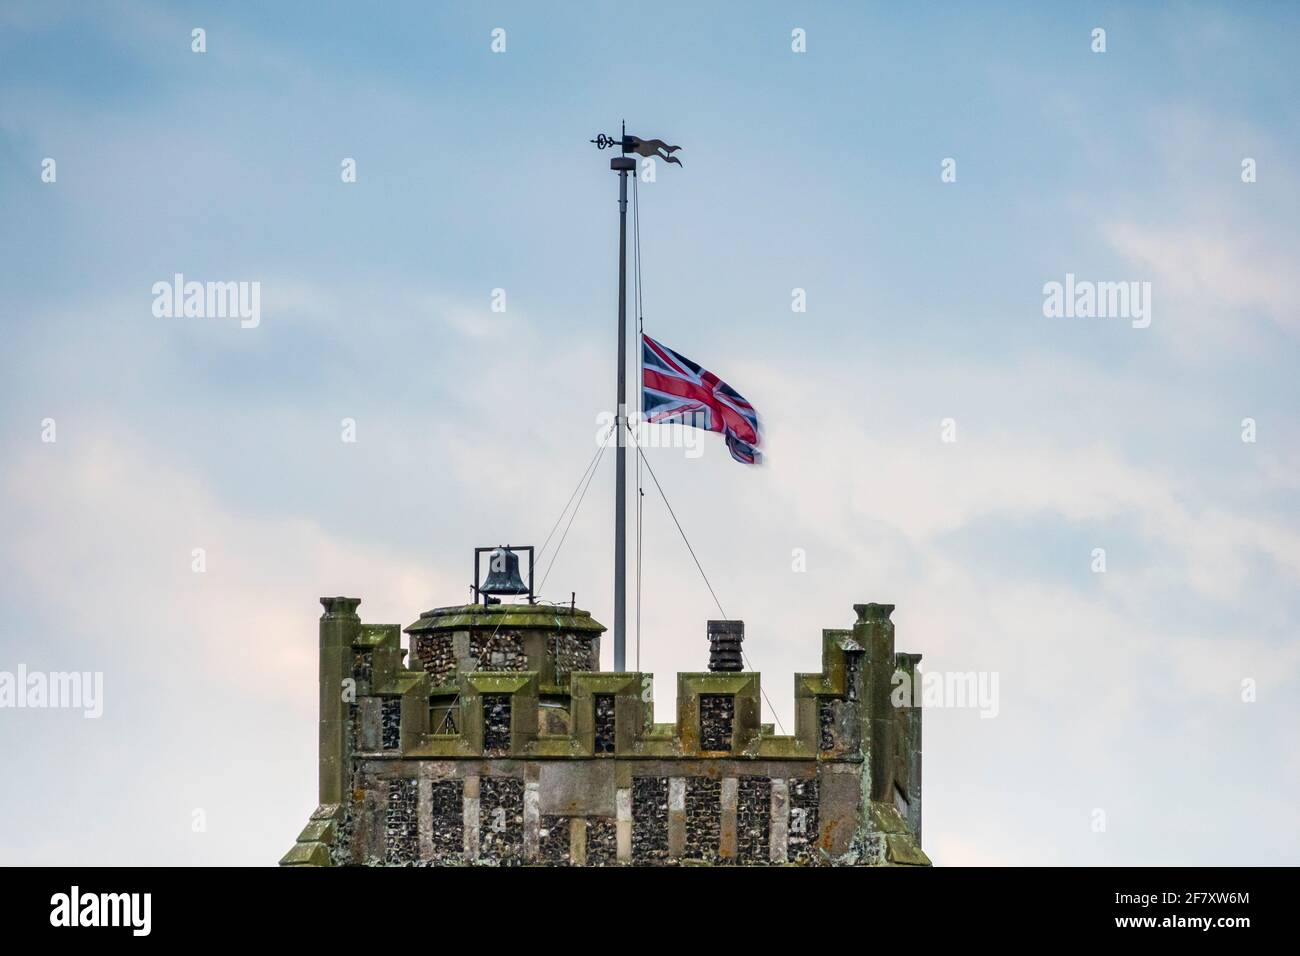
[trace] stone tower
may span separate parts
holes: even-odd
[[[734,669],[743,627],[739,622],[709,622],[718,670],[677,674],[677,719],[655,722],[652,674],[598,672],[601,626],[581,609],[528,603],[455,606],[428,611],[409,627],[410,665],[397,625],[365,625],[357,614],[359,598],[321,598],[319,805],[281,865],[652,865],[675,864],[929,865],[921,846],[921,709],[892,705],[896,673],[913,678],[920,655],[895,653],[891,604],[858,604],[851,629],[822,631],[822,671],[795,675],[795,733],[783,736],[761,721],[760,674]]]

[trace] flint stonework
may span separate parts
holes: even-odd
[[[778,734],[766,707],[759,674],[742,670],[741,622],[710,622],[710,670],[678,674],[676,714],[655,712],[652,674],[598,672],[601,625],[577,607],[521,602],[435,608],[408,627],[405,647],[399,626],[362,624],[356,598],[323,598],[320,622],[318,807],[281,863],[285,865],[565,866],[780,865],[929,865],[921,846],[921,707],[894,707],[890,697],[895,671],[915,675],[921,655],[896,652],[890,604],[858,604],[852,627],[824,630],[808,654],[822,669],[796,675],[793,726]]]

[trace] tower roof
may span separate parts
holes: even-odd
[[[437,608],[423,612],[419,619],[404,630],[409,634],[490,628],[555,630],[599,634],[607,629],[592,618],[589,611],[570,607],[538,604],[501,604],[485,605],[474,604]]]

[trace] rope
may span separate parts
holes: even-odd
[[[653,470],[638,444],[633,441],[640,458],[644,460],[645,466],[687,547],[690,554],[724,620],[729,619],[688,539],[669,502]],[[783,736],[785,731],[767,694],[760,682],[760,692]],[[741,653],[747,669],[754,670],[742,646]]]
[[[578,482],[547,536],[543,544],[537,553],[538,557],[542,557],[555,531],[564,517],[587,476],[590,471],[596,466],[598,457],[602,454],[610,432],[614,429],[615,425],[611,424],[610,428],[600,440],[601,443]]]
[[[595,475],[599,462],[608,446],[608,436],[613,429],[613,425],[603,438],[592,466],[586,476],[586,483],[570,516],[569,520],[552,556],[538,590],[542,590],[557,559],[571,527]]]
[[[537,553],[539,558],[544,553],[551,539],[578,492],[581,487],[585,498],[584,480],[589,487],[600,459],[608,446],[608,437],[616,426],[612,424],[602,437],[600,445],[574,489],[543,544]],[[434,732],[440,734],[446,732],[448,727],[455,733],[454,715],[460,696],[458,691],[450,703],[442,721]],[[548,565],[541,586],[545,586],[546,580],[563,544],[564,540],[582,502],[581,497]],[[505,619],[503,614],[489,638],[489,641],[495,637]],[[557,617],[557,629],[559,624]]]

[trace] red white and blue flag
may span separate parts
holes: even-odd
[[[647,423],[677,423],[721,433],[734,459],[747,464],[760,464],[761,428],[758,416],[752,405],[716,375],[642,333],[642,411]]]

